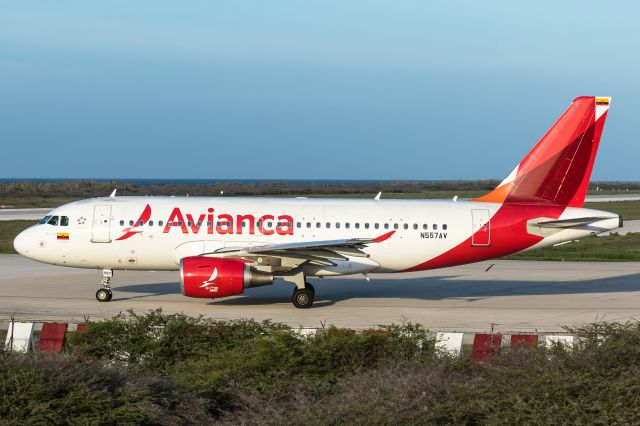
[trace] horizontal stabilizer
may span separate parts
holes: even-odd
[[[611,217],[585,217],[581,218],[575,218],[559,220],[552,220],[540,222],[535,223],[535,225],[546,228],[570,228],[588,225],[599,221],[604,220],[611,219]]]

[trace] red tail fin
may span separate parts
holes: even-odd
[[[610,97],[577,97],[569,107],[505,180],[494,190],[474,201],[510,203],[545,204],[578,207],[583,205],[611,98]]]

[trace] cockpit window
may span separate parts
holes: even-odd
[[[68,226],[69,224],[69,218],[66,216],[61,216],[60,223],[61,226]]]
[[[49,215],[47,216],[46,216],[39,221],[39,224],[46,224],[49,220],[52,217]]]
[[[59,222],[59,216],[52,216],[47,223],[50,225],[57,226]]]

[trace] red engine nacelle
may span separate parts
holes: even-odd
[[[245,288],[273,284],[273,274],[254,270],[246,263],[240,260],[194,256],[182,259],[180,264],[181,280],[181,290],[183,295],[191,297],[206,298],[219,298],[243,293]]]

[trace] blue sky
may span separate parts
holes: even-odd
[[[640,47],[639,4],[632,2],[569,1],[565,2],[347,1],[164,2],[160,1],[0,1],[0,141],[3,150],[0,177],[303,179],[456,179],[504,177],[577,95],[614,96],[593,178],[597,180],[640,180],[640,116]]]

